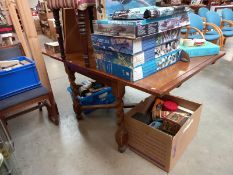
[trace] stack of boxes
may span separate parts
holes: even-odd
[[[181,27],[185,26],[189,24],[189,20],[187,12],[183,9],[182,13],[180,10],[171,14],[160,17],[147,19],[133,20],[97,20],[93,22],[94,26],[94,33],[92,36],[92,41],[97,65],[97,69],[130,81],[136,81],[144,78],[164,68],[176,63],[180,59],[179,40]],[[165,6],[160,8],[166,8]]]

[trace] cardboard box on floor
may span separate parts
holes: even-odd
[[[60,48],[58,42],[49,42],[44,44],[46,52],[50,54],[53,54],[60,53]]]
[[[169,173],[174,166],[185,150],[188,145],[192,140],[196,133],[199,124],[202,107],[202,105],[197,103],[193,102],[177,97],[167,95],[162,98],[164,100],[171,100],[177,103],[178,105],[194,111],[194,112],[184,124],[175,136],[172,136],[158,129],[153,128],[143,123],[132,118],[132,116],[143,109],[150,104],[153,105],[156,98],[152,96],[148,98],[143,102],[138,105],[127,113],[125,118],[126,122],[126,128],[127,126],[129,140],[128,141],[128,145],[132,150],[146,159],[150,161],[160,168]]]

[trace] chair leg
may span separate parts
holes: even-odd
[[[214,43],[212,44],[217,44],[218,40],[214,40],[210,42]]]
[[[39,102],[38,104],[39,108],[39,111],[42,111],[43,103]]]
[[[48,116],[50,120],[51,121],[56,125],[60,124],[59,123],[59,114],[56,102],[55,103],[54,97],[52,93],[53,92],[50,92],[48,100],[46,100],[45,99],[44,104],[46,107],[48,112]]]
[[[227,44],[226,43],[227,38],[225,37],[223,40],[223,45]]]
[[[7,139],[11,140],[11,136],[9,130],[7,126],[7,121],[6,121],[4,116],[1,114],[0,115],[0,125],[2,125],[3,129],[3,130],[7,136],[8,137],[10,137]]]

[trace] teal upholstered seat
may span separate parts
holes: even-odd
[[[193,14],[189,14],[190,22],[190,26],[198,29],[201,31],[203,31],[205,26],[204,27],[203,20],[199,15]],[[206,33],[204,36],[207,41],[214,41],[220,39],[221,36],[216,32],[217,33]],[[202,38],[201,34],[197,33],[197,31],[193,29],[190,29],[188,37],[190,39],[200,39]]]
[[[204,18],[206,18],[206,13],[210,10],[204,7],[200,7],[202,8],[199,8],[198,13],[198,15]]]
[[[225,20],[232,21],[233,23],[233,11],[231,9],[227,8],[226,8],[222,10],[222,19]],[[226,22],[224,25],[225,27],[221,30],[230,31],[228,30],[233,30],[233,27],[229,26],[228,22],[227,24]]]
[[[218,13],[213,11],[210,11],[206,13],[206,16],[207,22],[212,23],[218,26],[219,27],[221,27],[222,23],[221,17],[220,17]],[[233,30],[229,30],[233,28],[231,27],[229,28],[225,27],[225,29],[222,29],[223,36],[228,37],[229,37],[233,36]],[[210,26],[209,29],[212,29]]]

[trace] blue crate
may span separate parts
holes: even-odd
[[[2,100],[8,97],[36,88],[42,85],[39,79],[39,78],[34,61],[26,57],[22,56],[23,57],[12,58],[7,60],[17,60],[21,61],[25,60],[31,63],[20,67],[15,68],[11,70],[6,70],[0,71],[0,100]]]
[[[90,105],[95,105],[106,104],[110,104],[114,102],[115,100],[115,98],[112,93],[112,88],[110,87],[106,87],[99,91],[92,94],[92,95],[84,97],[77,97],[81,106]],[[68,87],[67,90],[71,95],[72,92],[71,87]],[[93,111],[94,110],[85,110],[84,113],[87,114]]]

